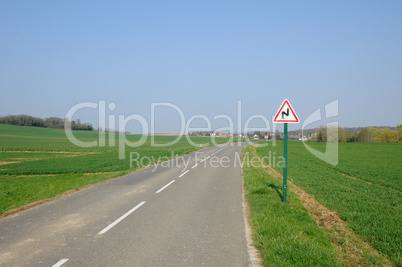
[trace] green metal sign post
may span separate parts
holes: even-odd
[[[283,203],[287,204],[287,173],[288,161],[287,157],[288,143],[288,123],[296,123],[300,122],[296,114],[287,99],[285,99],[275,116],[273,120],[274,123],[284,123],[284,158],[283,181]]]
[[[288,123],[284,123],[284,160],[283,179],[283,203],[287,204],[287,151],[288,127]]]

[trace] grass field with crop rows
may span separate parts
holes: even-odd
[[[354,143],[339,143],[339,164],[334,167],[317,158],[308,151],[301,142],[291,141],[288,145],[288,179],[301,188],[310,195],[314,196],[319,202],[331,210],[336,211],[347,224],[352,229],[365,240],[399,266],[402,266],[402,150],[402,144]],[[283,142],[277,142],[275,147],[271,143],[267,146],[261,146],[256,150],[260,156],[268,156],[273,153],[277,156],[283,155]],[[325,151],[325,143],[309,143],[307,144],[320,151]],[[274,166],[278,172],[282,173],[282,166]]]

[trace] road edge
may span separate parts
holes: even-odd
[[[250,212],[248,203],[245,194],[244,182],[243,167],[243,163],[241,160],[241,170],[242,192],[242,197],[243,215],[244,219],[245,231],[247,247],[248,257],[249,257],[248,262],[248,266],[251,267],[258,267],[262,266],[262,262],[260,252],[253,246],[252,231],[253,233],[251,226],[249,222],[250,216]],[[242,148],[241,157],[242,160],[243,158],[243,153],[244,149],[248,146],[246,146]]]

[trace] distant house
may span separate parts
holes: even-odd
[[[252,138],[255,140],[259,140],[259,136],[256,134],[254,134]]]
[[[301,141],[308,141],[309,139],[305,136],[300,137],[298,140]]]

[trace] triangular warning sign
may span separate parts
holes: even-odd
[[[296,114],[287,99],[285,99],[278,111],[274,117],[273,122],[278,123],[299,123],[299,120]]]

